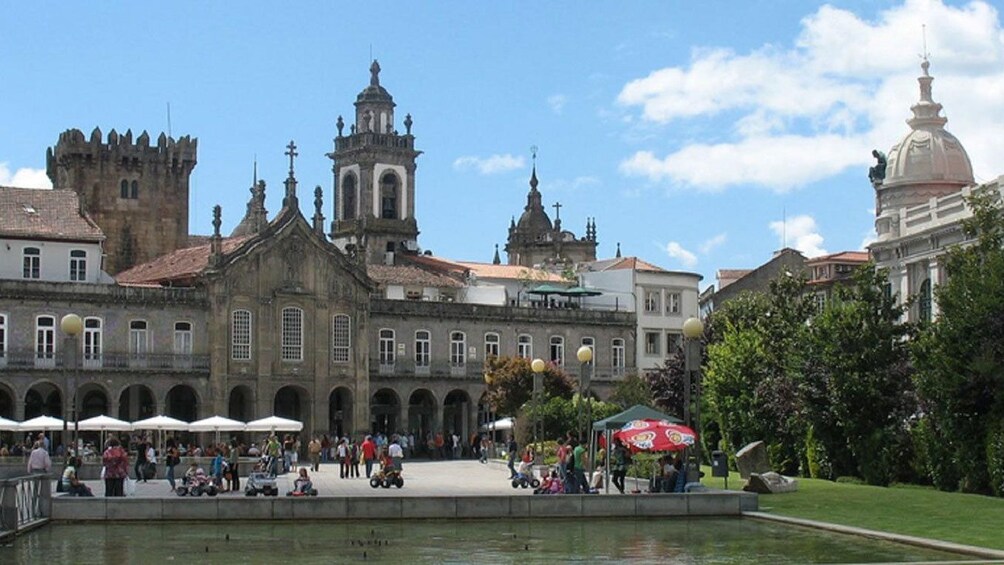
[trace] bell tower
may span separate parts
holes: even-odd
[[[416,159],[422,152],[415,150],[411,116],[407,115],[403,123],[406,132],[402,135],[395,126],[393,98],[380,83],[380,65],[375,59],[370,68],[370,84],[360,92],[355,103],[355,121],[345,136],[343,119],[340,115],[336,123],[337,136],[334,140],[334,151],[327,155],[333,162],[334,190],[331,239],[340,249],[355,255],[367,263],[386,263],[396,252],[417,250],[418,229],[415,214],[415,181]]]

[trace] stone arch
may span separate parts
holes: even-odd
[[[434,434],[440,430],[436,419],[438,403],[434,394],[428,389],[421,388],[413,390],[409,397],[408,431],[414,433],[418,447],[424,448],[428,434]]]
[[[456,433],[461,439],[465,444],[469,438],[472,431],[470,427],[470,423],[472,412],[472,402],[470,396],[466,391],[459,389],[453,389],[445,397],[443,403],[443,416],[442,420],[444,431],[448,434]]]
[[[333,437],[343,437],[350,436],[354,433],[353,424],[354,420],[353,403],[353,393],[348,387],[337,387],[329,394],[328,403],[328,433]]]
[[[95,383],[87,383],[77,391],[77,418],[80,420],[102,415],[109,415],[110,405],[108,394],[105,388],[99,384]]]
[[[119,411],[118,418],[127,421],[136,421],[152,417],[156,415],[157,409],[155,398],[151,390],[148,386],[140,384],[128,385],[119,395]]]
[[[188,385],[176,385],[169,390],[165,399],[165,415],[187,422],[191,422],[199,419],[199,414],[200,400],[194,388]]]
[[[357,213],[358,185],[355,174],[349,172],[342,177],[341,189],[342,195],[342,220],[354,219]]]
[[[8,386],[6,384],[0,383],[0,417],[6,418],[12,420],[16,420],[16,396],[12,389]]]
[[[399,207],[401,187],[401,181],[397,174],[393,171],[386,171],[380,176],[379,187],[380,195],[379,199],[380,205],[380,218],[385,219],[399,219]]]
[[[246,422],[255,419],[254,402],[254,398],[253,393],[247,385],[239,385],[232,388],[228,397],[228,417],[240,421]]]
[[[381,432],[385,434],[391,434],[397,431],[400,420],[400,399],[397,393],[393,389],[387,388],[381,388],[374,393],[371,399],[370,413],[371,415],[371,429],[373,433]]]
[[[309,392],[301,386],[289,385],[280,388],[276,391],[273,401],[273,414],[280,417],[287,418],[303,422],[304,426],[304,434],[312,433],[312,426],[310,425],[311,403]]]
[[[31,385],[25,395],[24,402],[24,419],[28,420],[42,415],[63,418],[63,397],[61,389],[51,381],[39,381]]]

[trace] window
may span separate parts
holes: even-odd
[[[352,173],[343,176],[342,187],[342,199],[343,203],[342,214],[342,220],[355,219],[357,206],[356,201],[356,178]]]
[[[930,279],[925,279],[920,287],[918,303],[918,308],[919,320],[925,322],[930,322],[932,319],[932,292]]]
[[[466,360],[466,335],[462,332],[451,332],[450,337],[450,361],[451,367],[464,367]]]
[[[659,355],[660,353],[660,345],[661,337],[659,332],[653,332],[649,331],[644,333],[645,341],[645,354],[650,356]]]
[[[86,252],[82,250],[71,250],[70,252],[69,275],[70,281],[86,281]]]
[[[102,346],[103,342],[102,329],[102,321],[98,318],[89,317],[84,319],[83,348],[83,365],[86,367],[100,367],[102,363]]]
[[[332,352],[332,361],[335,363],[348,363],[350,359],[351,336],[350,321],[350,316],[343,314],[336,314],[333,319],[332,332],[333,347]]]
[[[560,336],[552,336],[550,339],[550,361],[559,367],[563,367],[565,354],[564,349],[564,338]]]
[[[149,344],[148,326],[146,321],[140,320],[134,320],[130,322],[129,339],[129,350],[132,361],[141,363],[145,362]]]
[[[666,351],[666,355],[668,356],[673,354],[681,349],[683,344],[683,335],[680,333],[675,333],[671,332],[666,334],[666,342],[667,346]]]
[[[415,331],[415,345],[414,358],[416,370],[423,369],[428,370],[431,360],[431,332],[424,330]]]
[[[41,316],[36,319],[36,366],[54,366],[55,350],[55,318],[51,316]]]
[[[611,355],[612,353],[612,367],[615,374],[623,374],[625,363],[625,341],[621,338],[615,338],[612,341]]]
[[[646,290],[644,294],[644,305],[646,313],[660,313],[660,292],[656,290]]]
[[[666,296],[666,314],[679,315],[681,312],[681,294],[677,292],[668,292]]]
[[[127,180],[122,180],[120,184],[120,198],[125,199],[129,199],[129,184]]]
[[[0,314],[0,366],[4,366],[6,363],[7,339],[7,329],[6,322],[8,317],[4,314]]]
[[[130,199],[138,199],[138,181],[134,180],[131,183]]]
[[[498,357],[500,354],[500,336],[496,333],[485,333],[485,339],[484,354],[486,359],[489,357]]]
[[[379,364],[384,367],[393,367],[395,362],[395,334],[394,330],[388,329],[380,329],[379,334],[378,350],[379,356]]]
[[[825,292],[817,292],[812,295],[812,299],[815,310],[816,313],[820,313],[824,310],[826,305],[827,299]]]
[[[398,219],[397,206],[397,197],[399,185],[397,176],[393,173],[386,173],[381,179],[381,185],[380,189],[381,199],[381,218],[386,219]]]
[[[287,307],[282,309],[281,323],[281,360],[289,362],[302,361],[303,357],[303,313],[302,309],[295,307]]]
[[[251,360],[251,315],[250,311],[244,310],[236,310],[232,312],[231,333],[231,355],[233,360]]]
[[[174,340],[173,351],[175,355],[191,355],[193,348],[192,324],[189,322],[176,322],[174,326]]]
[[[517,356],[526,359],[531,359],[533,355],[532,338],[530,335],[523,334],[518,336],[517,343]]]
[[[40,279],[40,249],[32,247],[28,247],[23,249],[23,279]]]

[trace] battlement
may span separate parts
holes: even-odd
[[[80,129],[69,129],[60,134],[55,147],[47,151],[47,162],[51,164],[53,158],[60,159],[64,157],[109,158],[116,160],[123,158],[131,160],[138,159],[146,161],[167,162],[183,166],[193,167],[197,160],[197,149],[198,139],[187,136],[175,139],[160,132],[156,145],[151,146],[149,134],[144,130],[134,141],[131,129],[120,135],[113,129],[107,134],[107,138],[103,140],[101,130],[95,127],[88,140]]]

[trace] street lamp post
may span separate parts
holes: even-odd
[[[684,418],[686,425],[692,429],[697,436],[693,449],[694,457],[696,464],[692,467],[690,463],[690,457],[686,457],[687,482],[700,482],[701,447],[700,416],[700,369],[702,360],[701,351],[701,340],[704,330],[703,324],[699,319],[691,317],[685,321],[682,328],[685,340]],[[692,394],[693,398],[693,411],[692,408]]]
[[[540,447],[540,443],[543,435],[543,419],[540,413],[541,407],[541,397],[543,390],[543,373],[546,367],[546,363],[542,359],[536,358],[531,363],[531,367],[533,374],[533,384],[534,416],[533,426],[534,456],[534,464],[542,464],[543,458]],[[540,431],[538,436],[538,427],[539,425]]]
[[[72,403],[69,411],[74,423],[72,442],[72,451],[68,450],[67,455],[76,454],[77,450],[77,438],[78,430],[76,382],[77,376],[77,358],[79,351],[77,337],[83,332],[83,324],[79,315],[72,313],[63,316],[60,322],[60,328],[67,336],[66,358],[67,362],[66,369],[68,373],[67,385],[66,389],[69,394]],[[67,420],[64,414],[64,442],[66,436]]]
[[[591,347],[583,345],[578,349],[576,355],[580,363],[579,404],[578,416],[579,422],[579,441],[585,441],[586,437],[590,407],[586,400],[589,390],[589,374],[587,367],[592,360],[593,356],[593,351]]]

